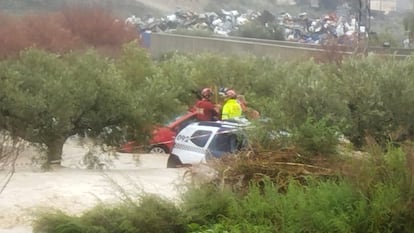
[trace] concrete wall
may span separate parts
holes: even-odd
[[[230,37],[198,37],[179,35],[154,33],[150,35],[150,45],[149,50],[153,58],[158,58],[167,53],[173,52],[197,54],[204,53],[218,53],[224,56],[245,55],[253,55],[257,57],[267,57],[288,60],[303,58],[318,57],[320,58],[324,52],[326,56],[333,56],[335,51],[330,50],[326,51],[319,45],[297,43],[293,42],[246,38]],[[371,53],[395,56],[400,58],[404,58],[408,55],[414,54],[414,49],[401,49],[376,47],[369,47],[366,52]],[[343,52],[348,55],[353,53],[353,48],[348,48],[347,52]],[[346,51],[343,47],[340,51]]]
[[[190,53],[194,54],[205,53],[217,53],[225,55],[223,56],[240,55],[253,55],[259,57],[267,57],[281,59],[296,59],[302,57],[310,57],[324,51],[312,45],[304,45],[300,48],[297,43],[251,39],[244,40],[228,38],[197,37],[178,35],[153,33],[151,37],[150,53],[154,58],[158,58],[162,55],[171,52]]]

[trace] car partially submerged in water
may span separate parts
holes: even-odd
[[[219,158],[227,154],[233,154],[247,147],[247,138],[243,130],[247,128],[251,123],[246,120],[238,120],[234,121],[204,121],[192,123],[188,125],[177,134],[174,145],[169,156],[167,163],[167,168],[173,168],[177,167],[203,163],[212,158]]]
[[[148,145],[142,145],[138,142],[134,141],[129,142],[121,146],[119,149],[120,152],[131,153],[135,152],[137,148],[147,148],[147,152],[152,153],[164,153],[169,154],[174,144],[174,140],[178,132],[180,132],[184,127],[193,122],[197,121],[196,114],[198,113],[190,111],[185,114],[181,115],[170,122],[164,125],[154,126],[151,138]]]

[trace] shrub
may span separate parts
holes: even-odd
[[[298,148],[299,152],[305,155],[313,155],[320,154],[327,155],[332,154],[336,152],[336,147],[338,144],[338,131],[337,127],[330,125],[326,119],[316,120],[312,118],[308,118],[303,124],[299,126],[295,129],[293,134],[294,139],[294,143]]]
[[[234,88],[239,92],[246,94],[250,86],[249,84],[255,81],[250,77],[255,77],[258,71],[255,67],[255,59],[248,57],[234,57],[230,58],[222,57],[212,54],[190,55],[184,55],[174,54],[168,58],[160,62],[159,64],[162,71],[162,76],[169,80],[172,83],[180,83],[178,91],[181,91],[178,96],[181,101],[190,105],[194,104],[195,100],[195,97],[192,92],[203,87],[210,87],[216,90],[220,87],[228,87]],[[217,102],[221,102],[217,93],[213,98]]]
[[[344,61],[339,69],[334,73],[336,77],[332,77],[333,84],[339,94],[342,98],[342,102],[346,104],[348,112],[345,119],[348,126],[344,131],[345,135],[353,142],[355,146],[360,147],[365,143],[365,136],[372,136],[380,145],[385,145],[388,140],[401,140],[412,137],[410,132],[413,127],[412,121],[408,120],[409,116],[412,120],[413,114],[413,110],[404,106],[411,106],[414,102],[413,95],[409,94],[410,90],[414,87],[414,82],[410,75],[413,70],[413,60],[410,58],[402,61],[395,58],[390,58],[386,59],[373,56],[369,56],[366,58],[349,58]]]
[[[70,216],[61,211],[54,210],[56,211],[52,211],[44,212],[38,215],[33,227],[33,232],[40,233],[67,233],[72,232],[76,233],[89,232],[99,232],[97,231],[90,231],[91,227],[82,223],[80,218]]]
[[[205,185],[201,188],[192,187],[182,195],[182,203],[181,207],[183,212],[186,216],[188,224],[189,223],[197,225],[207,225],[216,223],[222,218],[228,217],[230,210],[234,197],[232,193],[226,190],[221,191],[213,185]]]
[[[130,202],[117,205],[112,207],[108,206],[100,205],[86,212],[81,217],[69,216],[61,212],[49,212],[41,214],[35,221],[33,231],[36,233],[68,233],[77,232],[82,233],[86,232],[93,233],[108,233],[112,232],[135,233],[160,233],[158,232],[175,233],[186,232],[186,227],[183,216],[174,203],[153,195],[142,195],[138,203]]]
[[[62,10],[62,13],[66,23],[63,26],[71,31],[74,36],[78,37],[87,44],[98,47],[105,46],[112,47],[120,49],[123,44],[131,41],[137,38],[137,31],[132,25],[128,25],[116,18],[110,11],[98,6],[93,6],[89,7],[69,7]]]
[[[288,189],[284,193],[280,193],[278,186],[268,181],[261,183],[252,183],[247,194],[243,197],[235,194],[237,198],[233,201],[229,212],[217,222],[210,225],[194,227],[192,232],[300,232],[394,232],[410,232],[414,229],[412,224],[409,220],[412,215],[409,202],[407,206],[407,196],[402,194],[404,190],[387,181],[376,180],[369,193],[362,191],[354,186],[353,182],[341,179],[337,181],[324,181],[308,179],[306,187],[296,182],[290,182]],[[198,202],[210,202],[210,197],[206,200],[200,198]]]
[[[389,140],[400,141],[409,138],[413,138],[414,127],[411,120],[413,116],[412,110],[403,106],[410,106],[414,104],[413,95],[409,94],[414,85],[413,80],[410,76],[413,59],[398,60],[393,58],[378,58],[373,56],[363,57],[350,57],[333,61],[334,65],[327,63],[319,64],[311,60],[307,61],[287,62],[263,58],[245,57],[220,57],[211,53],[191,56],[181,55],[175,55],[159,63],[163,76],[171,78],[180,82],[180,88],[179,100],[189,105],[194,103],[195,98],[191,91],[206,86],[220,87],[224,86],[234,88],[245,95],[249,103],[253,108],[258,110],[267,121],[269,130],[290,130],[299,126],[306,121],[306,117],[311,117],[318,121],[325,118],[342,133],[351,140],[355,146],[361,148],[365,143],[365,137],[370,134],[374,139],[383,146]],[[216,96],[215,101],[222,101]]]
[[[144,195],[135,203],[131,198],[127,198],[125,203],[111,207],[101,205],[79,217],[72,217],[60,212],[51,212],[42,215],[35,221],[34,232],[55,233],[78,232],[104,233],[108,232],[196,232],[200,233],[215,232],[287,232],[345,232],[413,232],[414,224],[410,221],[414,215],[412,207],[413,186],[406,162],[404,150],[390,147],[387,153],[377,155],[375,160],[364,160],[364,172],[367,168],[371,173],[365,173],[354,174],[358,179],[352,176],[331,180],[324,180],[305,177],[306,183],[291,180],[286,188],[282,190],[279,186],[266,177],[259,180],[251,180],[247,192],[242,193],[220,189],[213,185],[204,185],[198,188],[192,186],[184,193],[179,208],[170,202],[151,195]]]
[[[132,83],[122,79],[114,65],[109,59],[103,58],[93,51],[89,51],[85,53],[70,53],[62,56],[34,49],[21,53],[20,59],[9,59],[0,63],[0,100],[2,108],[0,112],[1,127],[20,137],[31,142],[37,143],[47,149],[48,161],[57,160],[61,158],[62,145],[69,136],[79,134],[84,136],[87,130],[88,136],[103,138],[108,145],[117,145],[124,136],[120,130],[132,126],[136,129],[143,127],[143,133],[147,123],[152,116],[147,115],[143,110],[137,109],[136,105],[141,99],[134,95],[135,91],[127,89]],[[141,113],[142,117],[136,116]]]
[[[386,31],[374,34],[368,38],[369,40],[369,45],[375,47],[383,47],[385,42],[386,42],[390,43],[390,47],[397,48],[395,47],[400,47],[400,43],[396,40],[391,32],[388,32],[386,29]]]
[[[406,219],[412,217],[414,213],[412,208],[413,202],[412,197],[414,189],[412,176],[407,165],[406,152],[402,149],[388,145],[386,153],[376,154],[371,154],[370,160],[358,161],[364,165],[361,170],[355,171],[349,179],[350,182],[355,185],[356,190],[360,190],[361,199],[354,204],[355,214],[351,219],[354,226],[358,226],[366,232],[411,232],[414,228],[413,224]],[[365,220],[370,218],[370,222]]]

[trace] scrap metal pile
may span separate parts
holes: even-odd
[[[338,44],[345,44],[352,43],[356,40],[358,28],[357,16],[351,14],[351,9],[346,5],[342,5],[333,13],[316,17],[311,17],[305,12],[299,14],[295,16],[285,12],[275,15],[267,10],[261,12],[251,10],[244,12],[240,12],[236,10],[227,11],[223,9],[218,12],[213,12],[197,13],[189,11],[178,11],[173,14],[158,18],[149,16],[143,18],[133,15],[127,18],[125,22],[136,26],[139,32],[173,32],[181,29],[199,31],[204,31],[222,36],[230,36],[244,25],[250,23],[257,23],[264,27],[273,27],[277,26],[283,32],[285,40],[305,43],[320,44],[329,39],[336,39]]]

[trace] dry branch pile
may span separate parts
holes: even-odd
[[[254,153],[250,151],[241,152],[235,156],[226,156],[221,159],[210,161],[209,165],[215,168],[218,172],[218,176],[216,182],[221,186],[231,187],[232,189],[243,190],[252,182],[259,183],[265,179],[269,179],[278,186],[282,191],[288,184],[290,180],[295,180],[305,184],[307,177],[311,177],[323,179],[337,179],[343,172],[343,165],[340,160],[330,157],[315,156],[311,158],[302,156],[293,150],[286,150],[284,151],[278,151]]]

